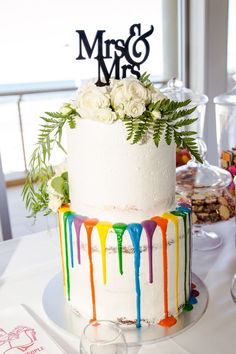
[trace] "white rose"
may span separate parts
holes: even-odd
[[[161,119],[162,117],[160,111],[154,111],[156,110],[152,111],[152,114],[155,119]]]
[[[156,102],[160,100],[164,100],[162,99],[166,98],[164,94],[157,88],[152,85],[148,88],[148,94],[150,102]]]
[[[114,109],[116,112],[119,111],[121,115],[122,113],[124,116],[124,105],[126,101],[127,100],[125,87],[123,83],[123,80],[119,81],[117,80],[113,80],[112,85],[110,96],[111,96],[111,104]]]
[[[61,198],[53,194],[51,195],[49,195],[49,199],[48,208],[54,212],[56,213],[61,206],[62,205],[62,201]]]
[[[86,119],[90,119],[94,120],[95,119],[96,121],[97,110],[99,109],[86,109],[78,108],[77,110],[81,118]]]
[[[125,111],[126,115],[130,117],[135,118],[141,115],[142,115],[146,108],[144,102],[141,100],[137,99],[133,99],[128,102],[125,107]]]
[[[101,109],[97,110],[97,112],[96,119],[103,122],[107,123],[111,123],[114,122],[117,118],[116,113],[110,109],[108,108],[106,109]]]
[[[124,84],[126,92],[126,96],[128,99],[131,98],[137,98],[144,101],[147,104],[148,96],[147,88],[143,86],[141,82],[136,78],[131,76],[131,77],[124,79]]]
[[[88,116],[90,115],[95,111],[100,108],[108,108],[110,105],[110,101],[108,92],[106,87],[99,87],[94,84],[88,84],[90,85],[86,85],[78,95],[76,102],[77,108],[78,113],[80,114],[82,118],[92,118]]]

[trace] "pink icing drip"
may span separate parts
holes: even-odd
[[[142,225],[145,230],[147,238],[148,246],[149,267],[149,282],[152,283],[153,283],[153,266],[152,247],[152,241],[153,235],[157,225],[155,221],[151,220],[146,220],[142,222]]]
[[[81,264],[81,260],[80,243],[80,232],[82,224],[85,219],[85,217],[80,216],[76,215],[74,219],[74,225],[76,233],[77,241],[77,251],[78,259],[78,263]]]

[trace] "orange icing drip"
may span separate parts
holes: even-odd
[[[106,241],[109,230],[112,228],[112,224],[108,222],[98,222],[96,225],[98,232],[100,240],[101,250],[102,263],[103,281],[105,285],[106,283]]]
[[[158,322],[159,325],[165,327],[169,327],[174,326],[177,322],[176,318],[174,316],[170,316],[168,317],[163,319]]]
[[[92,321],[96,321],[97,320],[96,311],[96,305],[95,290],[93,272],[92,252],[92,244],[91,240],[92,232],[94,227],[98,222],[98,220],[96,219],[87,219],[84,221],[84,225],[86,229],[87,234],[88,246],[88,253],[90,268],[90,278],[91,288],[92,308],[92,312],[93,314]]]
[[[64,250],[62,238],[62,232],[63,228],[62,224],[62,220],[64,212],[68,211],[70,210],[68,206],[64,206],[58,209],[59,223],[59,229],[60,247],[61,256],[62,266],[63,280],[63,284],[64,294],[66,298],[66,282],[65,265]]]
[[[170,327],[176,324],[177,320],[173,316],[169,316],[168,305],[168,271],[167,250],[167,237],[166,233],[168,224],[168,220],[158,216],[152,218],[157,224],[161,229],[162,235],[162,242],[163,262],[163,277],[164,305],[164,319],[160,320],[158,324],[165,327]]]

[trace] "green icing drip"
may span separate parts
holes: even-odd
[[[193,305],[188,303],[185,303],[183,307],[183,312],[188,312],[192,310],[193,309]]]
[[[69,264],[68,247],[68,243],[67,224],[67,220],[69,215],[72,214],[70,211],[68,211],[63,214],[64,228],[64,233],[65,251],[66,269],[67,287],[67,291],[68,301],[70,301],[70,279]]]
[[[122,251],[122,247],[123,235],[126,229],[127,225],[122,223],[118,223],[113,225],[113,228],[117,236],[118,252],[119,265],[119,269],[121,276],[123,273],[123,268]]]

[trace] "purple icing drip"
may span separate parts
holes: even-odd
[[[147,238],[148,246],[149,265],[149,282],[152,283],[153,283],[153,266],[152,247],[152,241],[153,235],[155,231],[157,225],[155,221],[151,220],[146,220],[141,223],[143,227],[145,230]]]
[[[80,244],[80,232],[82,224],[85,219],[85,217],[76,215],[74,219],[74,225],[76,233],[77,241],[77,248],[78,262],[80,265],[81,261]]]

